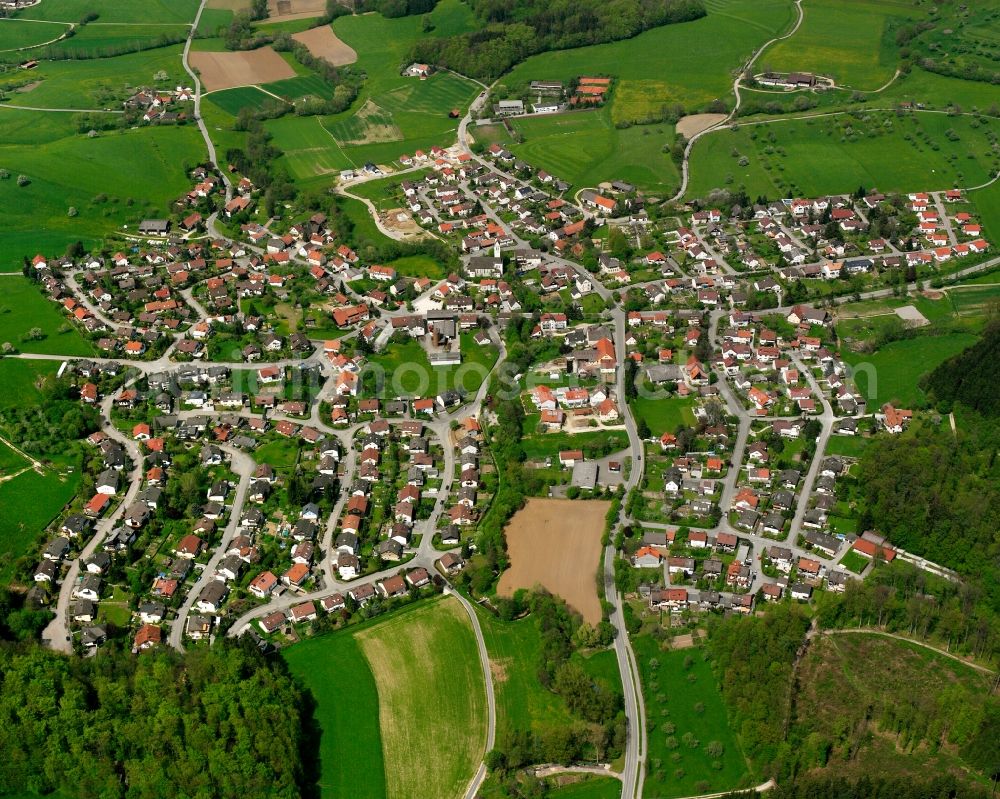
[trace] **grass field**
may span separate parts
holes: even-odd
[[[61,255],[67,244],[80,238],[87,247],[93,246],[101,235],[128,223],[133,224],[146,217],[163,217],[170,203],[190,186],[186,171],[204,156],[204,145],[195,126],[153,128],[105,133],[92,139],[63,128],[64,137],[42,143],[7,143],[2,134],[9,120],[17,127],[24,122],[15,116],[26,112],[8,110],[0,114],[0,165],[14,175],[24,174],[31,182],[22,188],[13,177],[0,182],[0,201],[7,209],[4,222],[5,234],[0,241],[0,270],[20,269],[22,256],[42,252],[47,255]],[[143,174],[142,186],[135,183],[136,174]],[[76,216],[70,216],[70,208],[76,209]]]
[[[387,264],[396,269],[399,274],[408,277],[425,277],[436,279],[444,277],[444,271],[441,265],[428,256],[420,255],[402,257]],[[472,341],[472,345],[479,349],[477,345]]]
[[[2,18],[0,22],[0,52],[38,45],[56,38],[69,29],[66,24],[58,23],[44,24],[10,18]]]
[[[9,342],[23,352],[73,355],[92,355],[94,350],[90,343],[81,336],[73,326],[69,325],[59,306],[45,297],[39,288],[20,275],[0,277],[0,342]],[[42,329],[44,338],[33,341],[22,341],[21,337],[34,327]],[[65,326],[65,332],[59,332]]]
[[[408,799],[415,796],[460,797],[483,757],[486,728],[486,705],[482,671],[469,619],[456,598],[444,598],[424,604],[411,612],[401,614],[359,632],[355,637],[372,670],[379,696],[379,721],[384,757],[387,799]]]
[[[524,139],[523,143],[510,145],[510,149],[533,165],[546,170],[578,188],[595,185],[606,180],[622,179],[649,190],[672,194],[680,182],[677,169],[664,148],[669,148],[675,137],[673,126],[665,123],[617,129],[613,123],[609,108],[598,110],[551,115],[515,120],[511,123]]]
[[[623,430],[597,430],[597,431],[577,433],[550,433],[542,435],[534,434],[526,435],[522,442],[526,457],[532,459],[555,458],[560,450],[573,449],[582,449],[586,457],[590,458],[594,457],[593,452],[599,448],[611,452],[622,450],[628,447],[628,436]]]
[[[696,398],[675,398],[654,400],[650,399],[637,398],[629,404],[636,418],[644,418],[653,436],[659,437],[665,432],[675,432],[679,426],[695,427],[696,422],[693,412],[696,402]]]
[[[913,5],[892,0],[806,0],[803,4],[804,21],[794,35],[773,45],[762,53],[756,63],[762,70],[768,69],[784,72],[800,71],[811,72],[834,78],[836,83],[853,89],[872,90],[881,86],[893,76],[897,63],[894,29],[888,24],[895,18],[915,17]]]
[[[29,461],[6,444],[0,441],[0,478],[17,472],[29,465]]]
[[[445,391],[455,388],[465,393],[474,394],[478,389],[496,361],[498,354],[494,346],[481,347],[474,342],[471,334],[465,333],[461,335],[462,364],[455,366],[431,366],[423,347],[416,341],[412,340],[388,345],[383,351],[370,357],[368,363],[382,370],[385,376],[385,385],[383,392],[388,396],[435,396]],[[373,378],[364,378],[366,390],[371,387]]]
[[[959,755],[961,748],[950,743],[954,734],[961,735],[976,729],[987,708],[996,708],[998,699],[990,694],[988,676],[918,645],[870,634],[859,633],[816,637],[799,665],[794,717],[789,729],[789,745],[804,748],[803,767],[824,778],[843,783],[873,774],[900,780],[925,778],[927,774],[954,775],[960,784],[956,795],[963,795],[962,785],[973,783],[984,793],[988,793],[988,782],[969,768]],[[823,768],[809,762],[809,752],[825,752]]]
[[[5,510],[0,516],[0,584],[5,584],[11,577],[11,560],[24,554],[37,543],[40,533],[75,495],[80,481],[79,464],[72,473],[64,475],[48,469],[42,475],[33,470],[28,470],[12,480],[0,484],[0,506]]]
[[[36,386],[37,382],[56,373],[60,365],[59,361],[37,360],[3,359],[0,362],[0,384],[5,388],[0,394],[0,407],[9,407],[14,405],[37,402],[41,396]]]
[[[113,0],[46,0],[37,5],[24,9],[16,15],[21,19],[37,19],[70,22],[78,22],[87,12],[96,12],[99,16],[99,21],[103,23],[171,23],[185,24],[193,21],[199,4],[199,0],[144,0],[140,3],[120,2]]]
[[[858,436],[852,436],[832,435],[828,441],[824,454],[831,455],[838,455],[846,457],[859,458],[870,443],[871,439],[862,438]]]
[[[285,153],[277,162],[285,164],[292,178],[299,182],[315,178],[329,178],[343,169],[351,168],[355,165],[346,155],[323,124],[322,118],[317,116],[290,116],[268,122],[267,129],[272,135],[274,144]]]
[[[320,775],[320,796],[324,799],[338,799],[347,795],[361,799],[386,799],[386,786],[379,718],[379,700],[377,686],[370,667],[350,630],[309,640],[281,651],[290,671],[309,689],[317,703],[315,715],[322,731],[319,741]]]
[[[957,354],[977,340],[976,336],[966,333],[952,333],[943,335],[924,336],[893,342],[873,353],[842,352],[844,359],[855,371],[855,382],[871,408],[877,408],[887,402],[892,402],[903,409],[921,405],[926,397],[917,385],[919,378],[953,355]]]
[[[1000,166],[1000,154],[989,138],[1000,130],[996,122],[982,124],[968,117],[951,117],[944,114],[919,113],[900,116],[883,113],[858,113],[807,120],[782,121],[742,126],[736,130],[724,129],[701,138],[692,150],[689,197],[705,196],[712,188],[744,187],[749,194],[769,197],[808,196],[847,191],[859,185],[876,186],[884,192],[940,189],[978,185],[989,179],[991,170]],[[738,163],[744,157],[750,161],[745,167]]]
[[[92,23],[76,29],[75,35],[51,46],[51,53],[71,53],[79,57],[83,56],[98,57],[122,49],[144,49],[158,47],[166,41],[177,41],[186,37],[189,27],[185,24],[169,25],[165,24],[147,25],[138,24]]]
[[[737,69],[757,46],[788,29],[794,19],[792,4],[786,0],[708,0],[708,16],[695,21],[658,27],[625,41],[544,53],[530,58],[514,68],[500,83],[513,88],[526,86],[533,80],[568,80],[586,74],[616,75],[617,82],[610,116],[613,121],[644,119],[660,113],[662,107],[680,102],[690,110],[700,108],[717,99],[732,105],[732,70]]]
[[[332,86],[315,74],[306,74],[283,80],[265,84],[263,88],[292,102],[297,102],[308,99],[330,99],[333,95]]]
[[[253,86],[248,86],[213,92],[205,96],[206,101],[213,103],[225,112],[235,117],[243,107],[254,109],[258,109],[266,105],[278,102],[275,98]]]
[[[738,740],[730,726],[726,709],[713,672],[700,649],[661,651],[657,642],[647,634],[631,638],[640,672],[646,709],[648,761],[644,795],[663,799],[742,787],[749,782],[748,768]]]
[[[621,796],[622,786],[621,781],[608,777],[592,777],[551,789],[546,794],[547,799],[616,799]]]
[[[851,572],[856,574],[860,574],[867,568],[871,561],[853,550],[850,550],[840,559],[839,564]]]
[[[374,180],[370,180],[351,187],[350,191],[354,195],[368,199],[381,211],[400,207],[402,203],[402,193],[399,189],[400,184],[407,181],[418,182],[433,170],[430,169],[420,169]]]
[[[190,82],[181,64],[181,45],[172,46],[110,58],[42,62],[32,73],[32,78],[42,82],[28,93],[12,93],[8,100],[11,105],[44,108],[117,109],[133,87],[146,86],[161,89],[172,89],[179,83]],[[154,75],[162,71],[166,73],[167,80],[154,81]],[[12,78],[23,79],[23,73],[10,73]],[[120,4],[124,7],[140,8],[140,4]],[[44,2],[31,10],[46,8]],[[0,75],[0,88],[4,81]]]

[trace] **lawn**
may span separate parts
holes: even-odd
[[[299,182],[321,177],[328,180],[344,169],[352,168],[355,164],[348,158],[323,124],[323,118],[318,116],[300,116],[289,115],[266,123],[273,138],[273,144],[285,153],[277,162],[286,166],[292,178]]]
[[[235,117],[243,107],[257,109],[280,101],[254,86],[245,86],[213,92],[205,95],[205,100],[214,104],[227,113]]]
[[[61,474],[57,471],[48,469],[42,475],[30,469],[12,480],[0,484],[0,508],[4,509],[0,516],[0,584],[5,585],[12,578],[16,559],[28,553],[37,544],[43,530],[75,495],[80,482],[79,464],[75,464],[71,473]]]
[[[832,435],[829,440],[825,450],[825,454],[830,455],[838,455],[846,457],[860,458],[864,451],[870,443],[871,439],[864,438],[857,436],[850,436]]]
[[[652,399],[636,398],[629,403],[635,417],[645,419],[652,435],[659,438],[664,432],[674,432],[680,427],[694,427],[696,422],[693,412],[696,402],[696,398],[675,398],[665,399]]]
[[[66,25],[61,23],[43,24],[10,18],[0,18],[0,52],[38,45],[56,38],[68,29]]]
[[[849,550],[841,559],[839,564],[851,572],[857,574],[862,573],[869,565],[872,562],[854,550]]]
[[[386,799],[386,786],[379,718],[379,699],[375,679],[355,637],[348,631],[311,639],[281,651],[290,671],[309,689],[316,702],[315,716],[321,731],[318,747],[320,774],[319,786],[321,799],[339,799],[347,795],[359,799]]]
[[[794,18],[792,4],[786,0],[708,0],[708,16],[695,21],[658,27],[623,41],[544,53],[530,58],[515,68],[499,82],[512,88],[526,87],[532,80],[559,80],[566,82],[581,75],[595,74],[616,76],[617,82],[612,99],[611,119],[616,122],[648,118],[660,114],[663,107],[679,103],[694,112],[717,99],[732,105],[732,75],[756,47],[789,28]]]
[[[189,28],[187,24],[170,25],[166,24],[144,25],[135,23],[117,24],[92,23],[85,26],[76,28],[76,34],[45,49],[45,54],[71,54],[75,58],[96,58],[112,55],[116,52],[154,49],[168,42],[175,43],[184,39],[187,35]]]
[[[299,448],[296,442],[282,439],[277,439],[259,447],[254,453],[254,460],[258,463],[266,463],[277,469],[288,469],[296,464]]]
[[[391,343],[382,351],[369,357],[368,364],[375,368],[363,376],[366,394],[371,395],[382,373],[385,382],[381,394],[388,396],[435,396],[454,387],[465,393],[475,394],[496,361],[498,354],[494,346],[479,347],[472,339],[472,334],[461,334],[462,364],[455,366],[431,366],[424,348],[416,341],[411,339],[401,343]]]
[[[614,125],[609,108],[597,110],[559,114],[513,120],[512,124],[523,139],[523,143],[509,145],[511,150],[535,166],[543,169],[579,188],[596,185],[603,181],[621,179],[646,189],[672,195],[680,183],[677,168],[666,151],[675,140],[674,126],[667,123],[618,128]]]
[[[2,135],[10,119],[16,129],[22,120],[13,118],[26,112],[8,110],[0,113],[0,167],[7,169],[13,177],[0,181],[0,201],[6,209],[3,240],[0,244],[0,271],[19,269],[23,258],[41,252],[49,256],[62,255],[68,243],[81,239],[87,248],[98,245],[101,235],[148,217],[163,217],[172,202],[191,185],[185,171],[204,157],[204,144],[195,126],[165,127],[102,133],[94,139],[65,129],[61,138],[33,143],[11,142]],[[30,182],[20,187],[13,176],[24,174]]]
[[[860,112],[856,115],[845,113],[814,119],[745,124],[735,130],[724,129],[701,138],[692,150],[690,197],[700,197],[717,187],[743,187],[751,195],[768,197],[809,196],[846,191],[858,186],[877,186],[881,191],[933,190],[974,185],[988,181],[991,170],[1000,167],[1000,155],[989,139],[1000,130],[996,122],[982,124],[970,118],[918,113],[903,115]]]
[[[647,719],[647,771],[644,794],[659,799],[733,789],[746,785],[750,778],[745,757],[734,732],[730,726],[725,705],[710,664],[698,648],[674,651],[661,651],[658,642],[647,634],[631,638],[640,672]]]
[[[413,278],[427,277],[433,280],[444,277],[444,270],[438,262],[428,256],[422,255],[404,256],[387,264],[396,269],[400,275]]]
[[[28,461],[10,447],[2,442],[0,442],[0,477],[19,471],[29,465]]]
[[[4,388],[0,393],[0,407],[9,407],[13,405],[39,401],[41,395],[36,386],[37,381],[56,374],[60,365],[59,361],[8,359],[0,359],[0,384]]]
[[[832,77],[838,85],[853,89],[872,90],[881,86],[893,76],[898,61],[894,23],[915,15],[913,4],[887,0],[805,0],[802,5],[804,16],[802,24],[793,36],[777,43],[763,52],[755,64],[762,70],[769,69],[783,72],[804,71]]]
[[[77,22],[88,12],[98,13],[100,23],[171,23],[184,24],[193,22],[200,0],[144,0],[140,3],[119,2],[118,0],[43,0],[45,1],[18,12],[18,18]]]
[[[618,799],[622,792],[622,784],[619,780],[609,777],[586,777],[582,780],[559,787],[552,788],[545,794],[548,799]]]
[[[10,342],[21,351],[33,353],[76,355],[92,355],[94,350],[90,343],[81,336],[73,325],[69,324],[60,306],[45,297],[39,287],[20,275],[0,277],[0,342]],[[40,328],[44,336],[39,340],[23,341],[22,337],[32,328]]]
[[[844,359],[854,370],[855,382],[871,408],[877,408],[887,402],[897,403],[897,407],[908,408],[921,405],[926,397],[917,384],[920,377],[948,358],[958,353],[975,342],[978,337],[967,333],[953,333],[931,336],[926,335],[891,343],[873,353],[842,352]]]
[[[485,687],[475,640],[467,614],[455,598],[444,598],[424,604],[411,612],[398,615],[356,634],[356,640],[371,668],[379,695],[379,721],[385,765],[387,799],[408,799],[415,796],[460,797],[483,758],[486,729]]]
[[[491,663],[497,707],[498,729],[529,730],[538,732],[547,727],[570,723],[571,719],[563,698],[541,686],[537,676],[537,666],[541,650],[540,634],[534,620],[530,617],[511,622],[503,622],[491,614],[480,611],[480,622]]]
[[[559,451],[571,449],[582,449],[586,458],[602,457],[608,453],[622,450],[628,447],[627,433],[622,430],[596,430],[572,434],[568,433],[527,434],[521,441],[527,459],[543,459],[549,457],[556,458]]]

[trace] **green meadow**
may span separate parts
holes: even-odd
[[[921,405],[925,400],[924,392],[917,385],[921,376],[931,371],[942,362],[975,343],[978,337],[969,333],[951,333],[942,335],[923,335],[910,339],[892,342],[873,353],[842,352],[844,359],[855,371],[855,381],[861,393],[867,400],[869,408],[876,409],[886,402],[893,402],[897,407],[908,408]]]
[[[675,140],[674,126],[666,123],[617,128],[612,121],[609,108],[568,113],[513,120],[512,125],[523,138],[523,143],[509,145],[510,149],[530,163],[572,184],[576,189],[596,185],[602,181],[620,179],[652,191],[673,194],[679,183],[677,168],[666,151]]]
[[[759,45],[789,28],[794,20],[792,3],[787,0],[707,0],[707,17],[690,22],[663,26],[645,32],[629,40],[545,53],[529,58],[501,79],[500,83],[513,89],[526,86],[533,80],[568,80],[581,75],[612,75],[617,79],[611,102],[611,118],[614,122],[646,118],[657,115],[664,106],[680,103],[691,110],[698,109],[718,99],[732,106],[732,74]]]
[[[802,5],[804,15],[802,24],[794,35],[775,44],[762,53],[755,65],[762,71],[768,69],[781,72],[804,71],[832,77],[836,83],[852,89],[873,90],[885,84],[894,74],[898,60],[895,42],[895,25],[908,18],[924,16],[916,13],[913,4],[889,0],[805,0]]]
[[[77,22],[89,13],[96,13],[101,23],[164,23],[189,24],[194,20],[200,0],[143,0],[139,2],[122,2],[118,0],[44,0],[38,4],[18,12],[17,18],[71,22]]]
[[[483,673],[472,628],[466,612],[454,597],[434,599],[355,633],[355,638],[373,673],[379,696],[379,720],[384,760],[387,799],[408,799],[419,796],[460,797],[482,761],[486,734],[486,701]]]
[[[693,410],[696,404],[695,398],[679,398],[674,397],[661,399],[636,398],[630,402],[630,407],[636,418],[644,419],[649,428],[652,435],[658,437],[665,432],[675,432],[680,426],[694,427],[696,423]]]
[[[19,275],[0,277],[0,342],[9,342],[22,352],[50,354],[64,354],[68,356],[92,355],[94,351],[90,343],[79,334],[74,326],[68,323],[60,305],[49,300],[38,287]],[[42,340],[25,341],[21,338],[32,328],[39,328],[43,334]]]
[[[203,96],[205,103],[211,103],[230,116],[235,117],[243,107],[247,107],[253,109],[257,109],[276,102],[276,99],[255,86],[246,86],[216,91]]]
[[[30,144],[21,140],[24,111],[0,110],[0,168],[8,170],[12,177],[0,181],[0,200],[6,209],[4,235],[0,242],[0,270],[19,269],[23,256],[42,252],[47,255],[61,255],[67,244],[78,239],[91,247],[103,234],[150,216],[164,216],[173,200],[188,188],[187,169],[204,158],[204,145],[195,125],[143,129],[102,133],[93,139],[76,133],[63,114],[56,122],[45,115],[31,114],[45,130],[44,142]],[[12,143],[3,134],[9,124],[16,131]],[[25,175],[30,183],[18,187],[17,175]],[[144,175],[142,186],[135,183],[136,174]]]
[[[267,128],[272,137],[272,143],[284,153],[277,163],[286,165],[290,177],[300,182],[318,178],[331,179],[344,169],[352,168],[354,164],[347,156],[324,125],[322,117],[289,115],[267,123]]]
[[[117,49],[143,49],[154,48],[163,43],[160,37],[168,37],[175,41],[186,36],[189,29],[187,24],[171,25],[167,24],[145,25],[137,24],[91,23],[82,27],[78,27],[74,35],[52,46],[51,53],[72,53],[76,57],[97,57]]]
[[[715,675],[700,648],[664,652],[650,635],[632,637],[632,643],[640,673],[647,721],[647,769],[644,790],[645,795],[665,798],[736,789],[749,781],[747,764],[737,738],[729,723],[727,711]]]
[[[0,52],[15,50],[26,47],[32,47],[54,39],[69,29],[66,24],[56,22],[48,23],[21,20],[14,18],[0,18]]]
[[[13,105],[43,108],[78,108],[84,110],[121,109],[121,103],[133,90],[143,86],[171,90],[179,83],[187,83],[190,79],[182,69],[180,44],[111,58],[43,62],[31,72],[32,79],[41,82],[29,92],[11,94],[7,102]],[[154,76],[161,72],[166,73],[167,79],[155,82]],[[10,78],[23,80],[23,73],[10,73]],[[4,88],[4,76],[0,75],[0,88]],[[45,2],[35,8],[44,8]]]
[[[320,798],[329,799],[351,796],[360,799],[386,799],[385,771],[379,723],[379,696],[372,672],[354,636],[349,630],[308,640],[283,650],[282,654],[291,672],[308,688],[316,702],[315,716],[319,724]]]
[[[746,124],[734,130],[727,128],[702,137],[693,148],[688,197],[702,197],[714,188],[742,187],[752,196],[764,195],[771,198],[841,192],[860,185],[878,188],[882,191],[940,190],[957,186],[975,186],[988,181],[991,171],[1000,167],[1000,150],[994,143],[1000,123],[937,113],[896,114],[873,112],[857,112],[812,119],[783,120]]]

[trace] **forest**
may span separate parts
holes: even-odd
[[[877,437],[865,451],[861,461],[858,483],[864,495],[864,511],[860,529],[874,528],[899,547],[949,567],[977,581],[981,580],[994,608],[1000,608],[1000,586],[996,569],[983,569],[984,563],[996,563],[1000,553],[1000,465],[995,457],[1000,439],[1000,424],[969,411],[962,416],[967,428],[954,434],[944,425],[934,425],[931,420],[916,421],[902,435]]]
[[[979,341],[959,354],[945,361],[924,378],[922,386],[941,411],[949,412],[953,403],[959,403],[989,417],[1000,417],[1000,394],[996,391],[1000,382],[1000,319],[988,325]]]
[[[572,48],[630,38],[653,27],[693,20],[705,16],[706,12],[701,0],[614,0],[606,3],[599,0],[471,0],[470,5],[484,27],[480,31],[444,38],[426,38],[415,43],[413,60],[444,66],[462,74],[480,79],[495,79],[519,62],[532,55],[546,51]]]
[[[251,645],[221,641],[212,647],[181,655],[168,651],[149,652],[139,657],[109,649],[92,658],[67,658],[34,645],[0,648],[0,794],[44,794],[56,791],[63,797],[159,799],[182,794],[189,797],[244,796],[299,797],[310,782],[302,763],[304,695],[274,661],[266,660]]]
[[[793,664],[810,622],[805,611],[798,605],[783,604],[772,608],[766,613],[749,619],[735,616],[713,618],[709,627],[708,650],[729,711],[731,724],[739,734],[748,757],[768,776],[774,776],[779,765],[787,756],[784,724],[788,714],[789,690]]]

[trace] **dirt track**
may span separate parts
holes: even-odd
[[[272,21],[286,21],[320,16],[325,12],[326,0],[268,0],[268,19]]]
[[[206,92],[216,90],[271,82],[295,77],[295,72],[283,58],[270,47],[263,47],[255,50],[243,52],[191,52],[190,59],[192,66],[199,70]]]
[[[726,114],[697,114],[685,116],[676,123],[676,132],[687,139],[691,139],[695,135],[721,122],[726,119]]]
[[[601,608],[597,590],[596,577],[601,555],[601,540],[605,516],[611,503],[604,501],[579,501],[534,498],[528,500],[524,508],[514,515],[505,530],[511,567],[502,574],[497,592],[508,597],[521,588],[530,589],[538,585],[561,597],[584,617],[585,622],[596,625],[601,619]]]
[[[357,53],[349,46],[338,38],[329,25],[293,34],[292,38],[306,46],[310,53],[317,57],[322,58],[335,66],[339,66],[351,64],[357,62]]]

